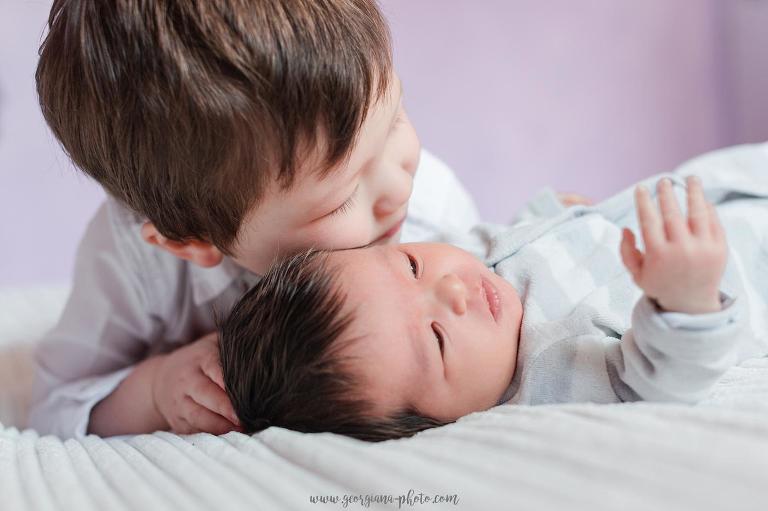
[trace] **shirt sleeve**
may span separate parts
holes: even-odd
[[[741,300],[730,298],[721,293],[722,310],[712,313],[695,315],[660,311],[653,301],[647,297],[641,298],[635,306],[632,317],[633,328],[625,333],[620,343],[623,365],[619,370],[619,377],[626,384],[642,399],[650,401],[682,402],[695,403],[707,397],[716,383],[726,371],[736,363],[739,340],[744,333],[746,321],[744,307]]]
[[[130,253],[126,253],[125,244],[110,217],[110,209],[106,203],[99,209],[89,225],[78,249],[72,290],[59,322],[40,342],[35,351],[35,386],[28,424],[43,434],[53,434],[65,438],[85,435],[91,410],[100,401],[112,392],[128,374],[133,364],[145,356],[149,340],[157,328],[147,308],[147,294]]]
[[[419,166],[415,176],[408,214],[401,236],[401,242],[430,241],[447,241],[458,235],[466,234],[481,221],[478,212],[472,198],[449,167],[426,150],[422,150]]]

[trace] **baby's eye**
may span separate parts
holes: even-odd
[[[418,263],[416,259],[412,256],[410,254],[406,254],[409,262],[410,268],[412,273],[415,278],[418,278],[419,270]]]
[[[439,348],[440,348],[441,356],[443,356],[444,348],[444,341],[442,335],[439,330],[435,325],[433,322],[432,327],[432,329],[435,336],[438,342]]]

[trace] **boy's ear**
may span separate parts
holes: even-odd
[[[223,255],[219,249],[210,243],[198,240],[183,241],[183,242],[171,240],[160,234],[152,222],[145,222],[141,229],[141,237],[148,243],[159,247],[169,252],[178,258],[186,260],[203,267],[213,267],[222,262]]]

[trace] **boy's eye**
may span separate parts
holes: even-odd
[[[328,217],[332,217],[343,214],[349,211],[353,207],[356,195],[360,185],[358,183],[351,194],[344,203],[329,213],[324,216]]]
[[[347,212],[352,207],[354,200],[354,195],[349,198],[340,206],[331,212],[328,216],[334,216],[341,215]]]
[[[433,322],[432,327],[432,329],[435,336],[438,342],[439,348],[440,348],[441,356],[442,358],[444,351],[444,342],[443,337],[439,330],[435,325]]]
[[[408,259],[411,271],[414,277],[417,278],[419,277],[419,269],[417,260],[412,256],[410,254],[406,254]]]

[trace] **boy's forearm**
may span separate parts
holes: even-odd
[[[113,392],[97,404],[91,411],[87,433],[102,436],[149,433],[160,430],[167,430],[169,426],[156,407],[152,388],[154,376],[163,357],[162,355],[149,358],[136,365],[134,369]]]

